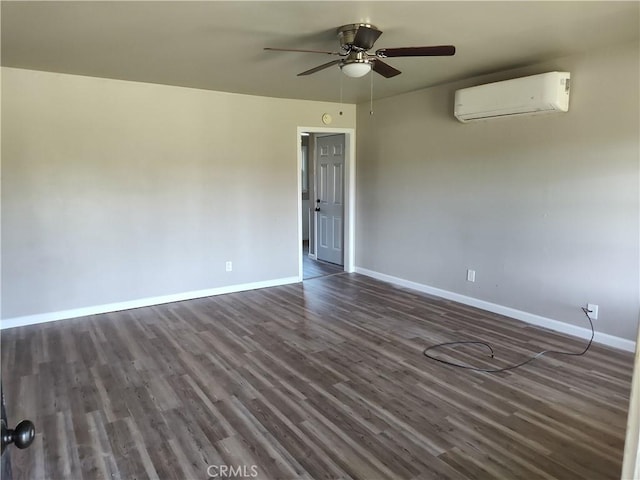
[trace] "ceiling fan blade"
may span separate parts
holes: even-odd
[[[442,45],[440,46],[407,47],[401,48],[383,48],[376,51],[375,55],[382,58],[393,57],[431,56],[450,56],[455,54],[455,46],[451,45]]]
[[[374,44],[383,32],[374,28],[364,26],[360,26],[357,30],[356,34],[353,41],[353,45],[364,50],[368,50],[372,48]]]
[[[377,59],[373,61],[373,70],[377,73],[385,77],[385,78],[389,78],[393,77],[402,73],[402,72],[382,61],[382,60]]]
[[[324,64],[298,74],[297,76],[303,76],[312,74],[324,69],[340,63],[343,60],[334,60],[332,61]]]
[[[264,50],[271,51],[295,52],[310,53],[316,53],[334,55],[344,55],[339,52],[323,51],[314,50],[296,49],[279,48],[265,47]]]

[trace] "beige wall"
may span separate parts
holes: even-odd
[[[335,127],[355,128],[355,107],[328,103],[258,97],[140,83],[2,68],[2,318],[8,318],[87,307],[214,288],[298,276],[297,175],[298,126],[320,126],[322,112],[333,113]],[[233,260],[233,272],[225,273],[225,260]],[[336,114],[339,108],[346,112],[342,117]]]
[[[375,102],[375,115],[369,116],[369,104],[358,106],[357,229],[356,265],[366,269],[571,324],[588,327],[579,308],[589,302],[600,305],[597,331],[635,341],[639,304],[639,56],[637,42],[507,72],[431,88]],[[459,123],[452,115],[454,91],[459,88],[553,70],[567,70],[573,75],[569,113],[523,117],[466,124]],[[476,270],[476,283],[466,282],[467,268]]]

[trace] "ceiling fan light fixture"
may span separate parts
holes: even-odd
[[[371,63],[366,61],[357,61],[355,62],[348,62],[341,65],[340,67],[343,73],[347,76],[353,78],[359,78],[364,76],[370,72],[372,68]]]

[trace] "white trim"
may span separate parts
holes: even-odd
[[[297,221],[298,238],[297,243],[298,247],[298,281],[303,281],[303,275],[302,248],[303,238],[302,213],[302,137],[302,133],[298,127],[297,134],[297,142],[296,146],[297,154],[297,175],[296,173],[297,185],[296,189],[297,195]]]
[[[632,380],[632,385],[629,404],[625,445],[624,452],[621,479],[636,479],[640,478],[640,349],[635,354],[634,370]],[[637,342],[640,343],[640,327],[637,336]]]
[[[298,261],[299,281],[303,280],[302,251],[302,221],[301,162],[302,162],[300,145],[301,143],[302,133],[331,134],[345,134],[345,185],[344,226],[344,272],[355,272],[355,227],[356,211],[355,207],[356,199],[356,132],[354,128],[312,127],[306,127],[298,126],[297,131],[297,157],[298,201]],[[317,255],[317,225],[314,231],[315,238],[314,246]]]
[[[591,336],[591,329],[580,327],[556,320],[471,297],[404,279],[385,274],[360,267],[356,267],[355,271],[360,274],[397,285],[457,302],[509,317],[542,327],[588,340]],[[594,342],[631,352],[635,352],[636,342],[596,331],[594,337]]]
[[[100,314],[144,307],[219,295],[290,284],[299,282],[298,277],[287,277],[278,279],[220,287],[209,289],[141,299],[62,311],[54,312],[4,319],[0,321],[0,329],[5,329],[54,321]]]

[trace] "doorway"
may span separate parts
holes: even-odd
[[[298,127],[298,170],[299,276],[300,281],[343,272],[354,272],[355,181],[355,129],[337,129],[313,127]]]

